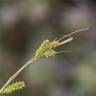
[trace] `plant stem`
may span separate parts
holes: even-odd
[[[35,57],[34,57],[31,59],[22,66],[16,73],[12,75],[4,85],[0,90],[1,93],[7,86],[10,82],[12,82],[13,79],[15,79],[15,77],[19,75],[23,70],[25,68],[32,63],[38,59]]]

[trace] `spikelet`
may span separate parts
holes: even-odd
[[[39,58],[37,57],[41,57],[45,56],[46,51],[49,50],[50,46],[48,45],[50,45],[50,41],[48,40],[47,40],[43,41],[43,42],[39,48],[37,50],[35,56],[35,57]]]
[[[45,56],[48,57],[54,56],[57,52],[55,50],[51,49],[50,49],[45,52]]]
[[[22,81],[18,81],[20,82],[16,82],[8,86],[4,89],[2,90],[4,91],[0,91],[1,94],[8,94],[16,91],[19,90],[23,89],[25,87],[25,83]]]

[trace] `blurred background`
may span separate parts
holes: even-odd
[[[26,84],[26,88],[18,93],[15,93],[14,96],[96,96],[96,31],[95,33],[96,25],[96,1],[94,0],[0,0],[0,86],[1,88],[11,75],[12,76],[27,60],[28,60],[33,56],[37,48],[39,47],[43,40],[47,39],[52,40],[61,35],[67,34],[80,29],[89,27],[89,30],[84,31],[79,33],[74,36],[75,38],[73,41],[65,45],[56,48],[56,51],[62,51],[64,50],[69,51],[73,51],[70,53],[64,53],[48,58],[44,58],[40,60],[29,66],[20,74],[19,75],[14,81],[20,81],[24,80]]]

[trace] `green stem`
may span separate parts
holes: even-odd
[[[11,76],[8,80],[0,90],[1,93],[7,86],[10,82],[12,82],[13,79],[15,79],[15,77],[19,75],[23,70],[25,68],[32,63],[38,59],[35,57],[31,59],[22,66],[15,74]]]

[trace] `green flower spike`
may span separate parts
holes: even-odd
[[[39,48],[38,48],[36,52],[35,57],[40,58],[38,57],[43,57],[45,55],[46,51],[48,51],[50,48],[49,44],[50,46],[50,41],[48,40],[44,40],[43,43],[42,42]]]
[[[14,92],[18,90],[20,90],[24,88],[25,87],[25,83],[22,81],[23,82],[20,81],[18,82],[16,82],[6,87],[4,90],[0,91],[1,94],[6,94]]]

